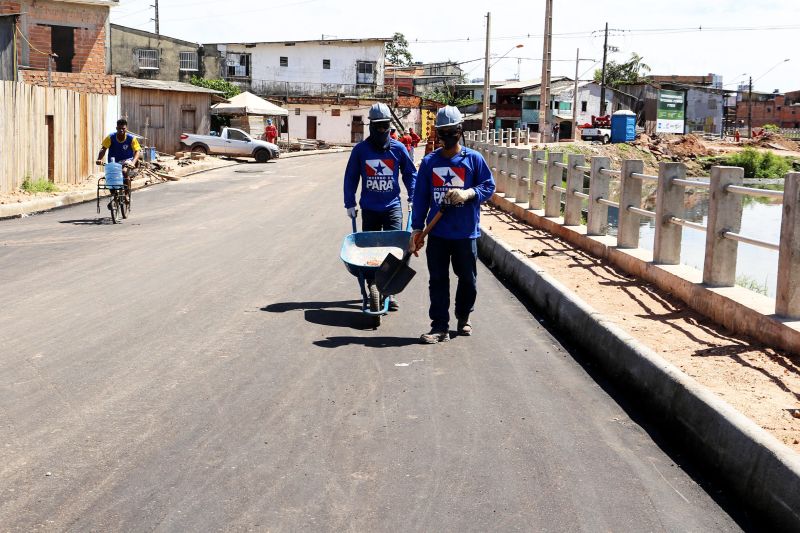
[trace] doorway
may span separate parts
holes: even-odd
[[[307,116],[307,139],[317,139],[317,120],[316,116]]]
[[[45,121],[47,136],[47,170],[48,182],[55,183],[54,162],[54,156],[55,152],[54,143],[54,119],[53,115],[46,115]]]
[[[351,124],[351,143],[356,143],[361,142],[364,138],[364,125],[362,116],[353,116]]]
[[[72,61],[75,54],[74,41],[74,28],[61,26],[51,26],[51,49],[53,53],[57,55],[55,62],[57,72],[73,72]]]

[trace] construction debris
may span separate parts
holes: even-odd
[[[696,159],[699,157],[711,155],[711,152],[707,149],[702,140],[693,134],[683,135],[663,135],[651,137],[645,134],[641,134],[632,144],[647,152],[652,153],[659,161],[664,160],[679,162]]]

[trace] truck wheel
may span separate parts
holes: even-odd
[[[204,145],[200,144],[196,144],[191,147],[191,152],[196,153],[208,154],[208,148]]]
[[[602,144],[608,144],[610,139],[608,135],[604,135],[602,138]]]
[[[255,158],[256,162],[260,163],[264,163],[268,162],[270,158],[270,154],[269,151],[265,149],[260,149],[262,150],[258,150],[255,154]]]

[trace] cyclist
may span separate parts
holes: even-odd
[[[141,148],[139,143],[135,136],[127,131],[128,123],[126,119],[122,118],[117,121],[116,129],[116,133],[109,134],[102,142],[102,146],[97,158],[96,165],[103,165],[103,158],[107,151],[109,161],[113,160],[123,165],[123,178],[126,195],[130,194],[130,188],[131,180],[129,176],[129,169],[136,167],[138,163],[141,153]]]

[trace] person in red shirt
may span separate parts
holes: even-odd
[[[398,139],[406,148],[413,161],[413,142],[412,138],[408,132],[406,132]]]
[[[396,140],[398,140],[398,136],[395,128],[390,128],[390,138]]]
[[[271,119],[268,119],[266,128],[265,129],[265,138],[267,142],[271,143],[275,143],[278,136],[278,132],[276,127],[273,123]]]
[[[419,135],[418,135],[414,132],[413,128],[409,128],[408,134],[411,138],[412,142],[412,147],[415,148],[417,147],[421,139]]]

